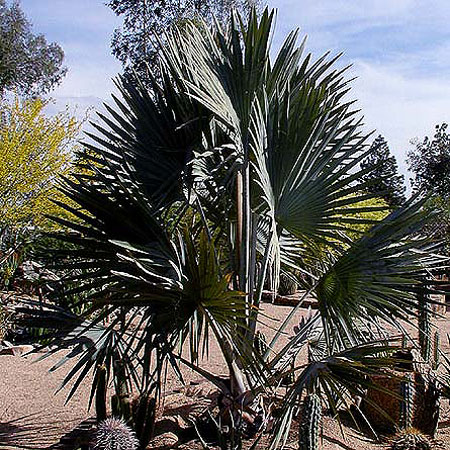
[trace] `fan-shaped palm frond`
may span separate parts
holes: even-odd
[[[437,246],[430,243],[430,239],[421,237],[419,233],[423,225],[429,218],[429,213],[423,210],[423,201],[411,199],[405,206],[392,213],[375,226],[347,249],[325,268],[313,293],[317,298],[326,336],[340,336],[340,339],[357,339],[359,331],[354,321],[363,318],[371,322],[374,327],[378,318],[396,326],[401,318],[407,320],[409,315],[415,315],[419,308],[415,294],[422,277],[426,277],[429,271],[445,264],[445,259],[432,252]]]
[[[37,329],[41,330],[45,326],[42,333],[36,338],[38,342],[45,342],[37,351],[48,350],[37,360],[42,360],[62,350],[70,351],[51,367],[50,371],[57,370],[68,362],[75,361],[62,382],[60,389],[64,388],[72,382],[67,401],[72,397],[89,372],[93,373],[95,379],[100,366],[104,365],[107,370],[108,380],[118,370],[120,362],[123,368],[125,377],[128,381],[136,380],[138,376],[137,372],[138,360],[126,353],[127,345],[125,333],[117,326],[121,318],[116,315],[106,324],[105,320],[113,311],[110,307],[89,318],[80,317],[63,308],[54,305],[28,300],[16,309],[16,324],[30,330]],[[91,402],[96,391],[97,385],[93,382],[91,392]],[[48,343],[52,345],[47,348]]]

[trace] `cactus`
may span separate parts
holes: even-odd
[[[429,436],[434,437],[438,427],[440,412],[440,399],[441,391],[438,385],[438,381],[433,371],[430,371],[426,374],[416,373],[415,380],[416,398],[420,399],[420,402],[416,402],[414,414],[414,418],[413,427],[420,430],[420,431]]]
[[[104,420],[107,418],[106,405],[106,392],[107,388],[106,373],[106,368],[103,364],[102,366],[98,366],[96,376],[97,377],[96,386],[95,402],[97,421],[99,422]]]
[[[112,412],[113,416],[120,417],[124,419],[128,424],[132,419],[132,411],[130,397],[131,397],[126,375],[125,370],[125,365],[120,361],[116,361],[115,366],[115,388],[116,394],[112,396],[111,401]]]
[[[418,303],[419,313],[418,317],[419,339],[419,343],[421,351],[421,355],[425,362],[429,362],[431,355],[431,341],[430,336],[431,328],[430,317],[429,302],[427,290],[427,286],[423,284],[419,287],[418,294]]]
[[[143,394],[133,401],[133,427],[136,433],[142,448],[145,448],[152,438],[153,438],[154,434],[156,415],[156,399],[149,394]]]
[[[125,375],[124,367],[121,363],[117,363],[116,368],[116,394],[111,397],[111,408],[113,416],[121,418],[135,430],[141,447],[145,448],[152,438],[153,438],[156,414],[156,399],[150,395],[155,386],[153,385],[147,393],[143,393],[133,399],[130,393],[128,386],[127,379]]]
[[[291,274],[287,274],[281,273],[280,276],[279,281],[280,281],[279,285],[278,294],[281,295],[291,295],[296,293],[298,289],[298,285],[297,283]]]
[[[401,347],[402,350],[405,351],[407,350],[407,346],[408,342],[407,337],[404,333],[402,336]]]
[[[432,369],[437,370],[439,366],[440,362],[440,352],[439,354],[440,348],[440,335],[438,330],[437,330],[434,335],[434,339],[433,358],[433,362]]]
[[[125,394],[121,395],[119,394],[114,394],[111,398],[111,409],[113,416],[123,418],[128,424],[132,420],[132,416],[131,403],[129,394]]]
[[[414,402],[415,390],[412,377],[409,373],[400,384],[400,388],[402,399],[400,405],[401,409],[400,414],[400,429],[409,429],[412,427],[413,419]]]
[[[395,435],[391,442],[389,450],[431,450],[432,446],[431,442],[428,437],[427,437],[419,431],[413,428],[408,428],[408,429],[401,431]]]
[[[299,436],[299,450],[318,450],[319,446],[319,432],[322,412],[321,407],[321,401],[319,395],[312,393],[305,398],[302,411],[302,417]]]
[[[123,420],[117,418],[111,417],[99,423],[97,430],[94,437],[93,450],[137,450],[139,446],[139,442],[135,436],[134,432],[127,426]]]

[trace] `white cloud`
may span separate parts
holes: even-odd
[[[21,6],[26,16],[33,24],[33,32],[38,33],[43,33],[49,41],[56,41],[62,46],[65,53],[64,65],[68,67],[69,71],[59,87],[52,93],[52,97],[70,97],[93,96],[107,99],[114,86],[109,80],[121,70],[121,64],[111,55],[110,40],[113,31],[122,21],[105,5],[103,0],[21,0]]]
[[[21,0],[20,3],[27,16],[34,25],[40,27],[43,23],[46,27],[51,25],[57,28],[64,27],[77,30],[85,34],[80,36],[81,39],[88,39],[94,33],[111,33],[113,28],[121,23],[121,19],[118,18],[111,9],[106,6],[104,0]],[[42,31],[37,28],[35,31]]]
[[[418,77],[406,77],[401,73],[388,66],[386,67],[367,62],[356,62],[351,72],[359,77],[354,83],[353,95],[358,99],[358,106],[362,109],[367,127],[372,129],[374,128],[385,137],[390,145],[391,151],[396,155],[401,171],[406,174],[406,154],[412,147],[409,142],[413,138],[417,137],[421,139],[426,135],[432,135],[436,124],[450,121],[450,85],[439,79]]]
[[[317,55],[329,49],[335,51],[346,50],[341,65],[353,62],[352,75],[358,76],[351,95],[358,99],[368,128],[375,129],[386,137],[402,171],[406,172],[406,153],[411,147],[408,141],[416,136],[420,138],[433,133],[435,124],[450,120],[450,88],[448,81],[450,74],[450,33],[448,27],[450,20],[450,2],[446,0],[320,0],[270,0],[270,6],[278,8],[277,27],[275,46],[285,37],[288,31],[299,26],[309,37],[307,48]],[[42,31],[52,39],[63,43],[66,51],[69,72],[62,84],[52,95],[58,99],[53,111],[64,108],[66,103],[79,105],[78,110],[84,111],[89,104],[100,108],[103,100],[107,100],[114,87],[110,80],[120,69],[120,65],[110,53],[109,42],[112,31],[120,22],[102,1],[86,0],[21,0],[28,17],[40,27],[35,31]]]
[[[344,49],[345,53],[340,64],[353,63],[351,75],[359,77],[353,84],[352,97],[358,99],[357,107],[361,109],[368,129],[375,129],[387,139],[403,173],[407,173],[406,154],[412,147],[409,141],[415,137],[421,139],[426,135],[432,135],[436,124],[450,121],[450,31],[448,27],[450,20],[450,2],[446,0],[348,0],[271,0],[269,5],[278,8],[278,30],[274,40],[278,44],[290,29],[298,27],[309,36],[307,48],[317,56],[330,48],[334,53]]]
[[[425,20],[430,20],[443,26],[447,26],[446,18],[450,12],[450,6],[448,0],[430,0],[426,2],[421,0],[300,0],[268,0],[269,7],[277,8],[283,23],[290,26],[298,26],[303,24],[316,27],[325,28],[342,23],[351,23],[353,27],[359,28],[363,26],[369,27],[388,22],[389,24],[408,23],[416,19]],[[340,33],[345,34],[349,29],[341,28]]]
[[[62,83],[51,95],[55,97],[70,97],[93,96],[107,99],[114,90],[114,85],[112,80],[121,70],[120,64],[114,60],[108,61],[109,64],[99,64],[94,61],[87,60],[86,62],[79,61],[78,63],[69,66],[69,71]]]

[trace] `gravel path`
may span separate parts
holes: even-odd
[[[66,366],[54,372],[48,371],[59,358],[55,356],[40,362],[35,362],[36,356],[0,356],[0,450],[27,449],[46,449],[55,444],[81,422],[92,416],[87,410],[90,380],[83,384],[69,403],[65,404],[67,389],[55,395],[67,370]],[[204,406],[204,394],[212,396],[212,388],[196,374],[188,370],[184,370],[186,384],[182,385],[173,377],[169,377],[164,403],[161,409],[160,416],[164,413],[166,417],[160,417],[159,432],[167,431],[174,422],[168,415],[180,417]],[[375,444],[352,428],[344,427],[347,436],[343,438],[336,421],[325,417],[323,425],[323,450],[353,450],[386,448]],[[438,434],[438,449],[450,449],[450,413],[447,399],[442,404],[441,424]],[[264,304],[264,312],[273,319],[263,319],[268,324],[262,330],[269,335],[273,333],[272,328],[277,328],[280,322],[289,312],[291,308]],[[223,362],[217,348],[213,344],[206,367],[217,374],[225,374]],[[450,330],[449,313],[445,319],[440,319],[438,323],[442,335],[443,350],[450,355],[450,349],[446,335]],[[297,449],[295,429],[292,438],[292,449]],[[194,444],[178,447],[186,450],[197,448]],[[297,315],[296,320],[306,313],[304,309]],[[266,448],[264,441],[258,448]],[[293,321],[287,332],[292,332]]]

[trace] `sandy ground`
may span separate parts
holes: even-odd
[[[90,384],[89,379],[82,385],[69,403],[64,404],[69,390],[64,390],[55,395],[67,371],[66,366],[52,373],[48,371],[59,358],[57,355],[37,363],[35,356],[0,356],[0,449],[49,449],[81,422],[93,416],[93,411],[87,411]],[[178,421],[193,413],[197,413],[208,404],[209,399],[214,399],[214,390],[199,375],[187,369],[183,371],[186,383],[182,384],[174,377],[169,377],[159,417],[157,432],[161,433],[173,429],[176,417]],[[325,416],[323,423],[322,450],[352,450],[387,448],[382,444],[377,444],[351,427],[345,426],[345,437],[343,437],[335,420]],[[437,449],[450,449],[450,409],[447,400],[442,400],[441,420],[437,437]],[[289,312],[291,308],[264,304],[264,312],[273,320],[263,319],[268,325],[262,329],[268,335],[273,334],[273,330]],[[208,359],[204,364],[212,372],[225,375],[223,361],[214,344]],[[450,349],[446,335],[450,330],[449,312],[446,318],[437,320],[441,332],[442,350],[450,356]],[[292,332],[292,328],[306,311],[302,309],[286,332]],[[292,443],[288,448],[297,449],[296,430],[293,430]],[[177,447],[186,450],[201,447],[193,443]],[[264,449],[268,445],[262,441],[257,448]],[[156,443],[153,449],[159,448]]]

